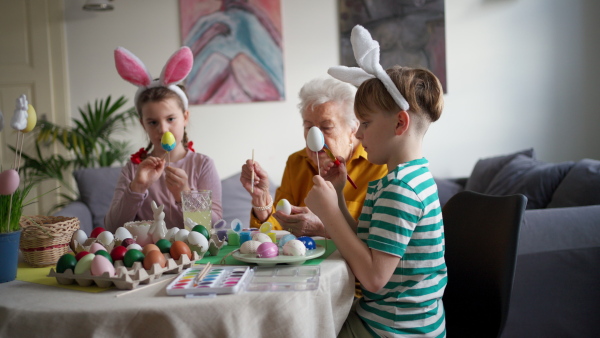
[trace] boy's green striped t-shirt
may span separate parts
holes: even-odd
[[[402,164],[380,180],[370,182],[357,229],[358,237],[365,242],[369,248],[387,253],[401,258],[391,278],[383,288],[375,293],[363,289],[363,296],[356,310],[371,332],[377,335],[387,337],[398,336],[445,337],[445,316],[441,299],[447,282],[447,273],[444,257],[444,230],[442,216],[435,182],[428,168],[429,162],[423,158]]]

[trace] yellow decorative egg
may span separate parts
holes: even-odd
[[[28,106],[28,112],[27,123],[26,127],[22,130],[21,130],[24,134],[33,130],[37,122],[37,117],[36,112],[34,108],[30,103]]]
[[[170,151],[174,149],[176,145],[176,141],[174,135],[170,132],[165,132],[162,137],[161,140],[161,145],[165,151]]]

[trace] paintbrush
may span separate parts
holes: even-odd
[[[327,145],[328,144],[324,144],[324,148],[323,148],[326,153],[330,158],[337,166],[341,165],[341,163],[333,154]],[[347,179],[354,188],[357,189],[357,187],[355,183],[353,181],[347,173]]]

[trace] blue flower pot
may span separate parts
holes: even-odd
[[[16,277],[18,265],[19,246],[21,230],[8,233],[0,233],[0,283],[8,282],[14,280]]]

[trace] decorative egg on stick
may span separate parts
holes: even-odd
[[[176,141],[174,136],[171,132],[167,131],[163,135],[161,139],[161,144],[162,148],[166,151],[169,156],[169,158],[168,162],[170,162],[170,151],[172,151],[176,146]]]
[[[309,129],[306,140],[307,146],[310,150],[316,152],[318,170],[320,176],[320,167],[318,153],[320,151],[323,149],[325,143],[323,133],[318,127],[314,126]]]

